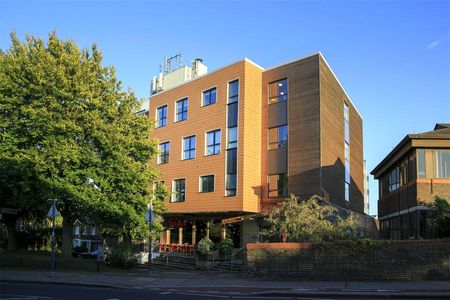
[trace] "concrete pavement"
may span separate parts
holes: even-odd
[[[450,282],[436,281],[430,281],[410,282],[406,281],[392,282],[352,282],[330,281],[295,281],[258,279],[248,278],[241,274],[233,273],[198,271],[185,271],[156,269],[148,276],[147,272],[121,273],[86,272],[56,272],[52,275],[49,271],[7,270],[2,270],[0,274],[0,280],[6,282],[30,282],[56,284],[67,284],[76,285],[149,290],[185,291],[214,294],[237,294],[265,295],[324,296],[329,295],[340,296],[430,298],[450,299]]]

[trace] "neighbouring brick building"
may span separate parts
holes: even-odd
[[[168,212],[164,214],[166,230],[160,239],[164,243],[195,243],[209,232],[212,223],[220,227],[220,237],[224,238],[227,230],[231,233],[236,247],[258,239],[259,226],[253,216],[267,211],[291,193],[304,198],[317,194],[336,205],[360,213],[364,211],[363,133],[361,116],[320,52],[312,55],[268,69],[263,68],[248,59],[244,59],[209,73],[198,58],[191,69],[185,66],[172,70],[172,58],[165,61],[164,72],[153,78],[149,109],[149,117],[155,121],[152,136],[158,140],[159,154],[153,163],[160,172],[161,181],[172,193],[167,202]]]
[[[430,209],[426,205],[432,203],[437,195],[450,201],[450,124],[436,124],[433,131],[417,134],[408,134],[375,168],[371,173],[379,183],[378,217],[380,222],[381,237],[391,239],[407,239],[412,236],[431,237],[427,227],[426,216]]]

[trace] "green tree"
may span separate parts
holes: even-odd
[[[146,228],[144,218],[147,203],[154,197],[154,209],[159,212],[164,208],[161,199],[162,188],[157,190],[156,198],[151,184],[157,180],[157,172],[149,165],[149,161],[156,151],[155,142],[149,138],[150,126],[148,118],[134,113],[140,106],[132,90],[123,91],[112,66],[102,66],[102,52],[94,44],[91,49],[81,49],[71,40],[61,41],[53,31],[46,42],[39,38],[27,35],[24,44],[12,32],[10,49],[0,52],[0,152],[5,159],[28,158],[35,166],[37,176],[50,195],[58,199],[57,205],[63,217],[62,251],[64,255],[71,255],[73,222],[78,218],[87,215],[99,225],[105,235],[132,238],[146,236]],[[23,207],[21,197],[9,200],[18,207]],[[43,199],[39,198],[34,204],[42,206]]]
[[[449,202],[445,199],[441,197],[435,196],[435,202],[430,206],[432,209],[429,219],[434,235],[439,238],[443,238],[450,237],[450,206]]]
[[[339,240],[343,239],[354,238],[357,233],[355,220],[351,215],[345,218],[340,217],[336,208],[328,204],[319,197],[314,196],[307,200],[299,200],[292,193],[290,197],[273,208],[267,218],[268,227],[263,234],[272,239],[279,240],[284,231],[288,241],[295,242],[317,242]]]

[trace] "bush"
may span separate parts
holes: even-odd
[[[117,247],[112,249],[106,253],[105,258],[105,263],[113,267],[117,267],[125,269],[131,269],[137,267],[137,259],[134,257],[133,252],[131,247],[121,242]]]
[[[203,237],[199,242],[197,246],[197,250],[202,254],[206,254],[214,247],[214,243],[207,237]]]
[[[234,246],[234,245],[233,241],[229,238],[226,238],[218,243],[216,247],[217,251],[218,249],[220,253],[225,254],[231,254],[233,250]]]

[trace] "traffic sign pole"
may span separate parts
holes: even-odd
[[[51,269],[52,277],[54,277],[55,265],[55,223],[56,205],[56,199],[53,199],[53,204],[51,209],[52,213],[52,245],[51,264]]]

